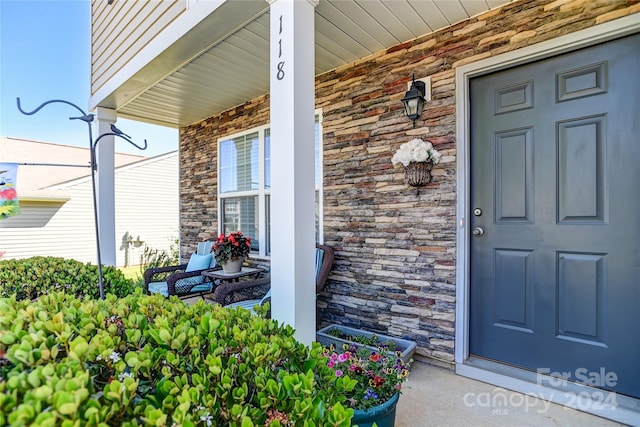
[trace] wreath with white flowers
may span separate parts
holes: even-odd
[[[442,155],[439,151],[434,148],[431,142],[423,140],[419,138],[415,138],[401,145],[392,158],[392,164],[395,165],[399,163],[406,167],[413,162],[426,162],[431,161],[434,165],[438,163]]]

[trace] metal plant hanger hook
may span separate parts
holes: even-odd
[[[135,143],[131,140],[129,135],[126,134],[119,129],[113,124],[110,124],[111,132],[107,132],[100,135],[98,137],[92,145],[91,150],[91,164],[93,171],[97,170],[97,162],[95,153],[98,143],[103,137],[110,136],[115,136],[120,138],[126,141],[137,148],[141,150],[145,150],[148,145],[146,138],[144,141],[144,145],[139,145]]]
[[[138,145],[131,140],[130,136],[118,129],[115,125],[111,124],[111,132],[100,134],[94,143],[93,138],[91,125],[94,119],[94,114],[88,114],[75,104],[65,100],[54,99],[45,102],[32,111],[28,112],[22,109],[20,99],[18,96],[17,101],[17,107],[20,112],[26,115],[33,115],[47,105],[53,103],[61,103],[66,104],[74,108],[80,112],[81,116],[73,117],[69,117],[70,120],[79,120],[87,122],[90,154],[93,202],[94,222],[97,250],[97,258],[100,296],[101,300],[105,298],[104,289],[104,280],[102,268],[98,218],[95,175],[97,168],[97,163],[95,151],[98,143],[104,136],[116,136],[128,142],[132,145],[141,150],[147,149],[147,142],[145,138],[143,146]]]
[[[77,117],[69,117],[70,120],[78,119],[87,122],[85,123],[90,123],[94,120],[94,115],[85,113],[81,108],[74,104],[68,101],[56,99],[47,101],[43,103],[31,112],[24,111],[21,107],[20,99],[18,96],[17,101],[17,107],[20,112],[26,115],[32,115],[36,113],[40,110],[45,106],[52,103],[63,103],[71,106],[77,109],[83,116]]]

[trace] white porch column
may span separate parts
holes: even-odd
[[[114,183],[115,163],[114,136],[109,135],[100,139],[96,147],[97,170],[96,175],[96,189],[101,259],[103,265],[116,266],[115,218],[115,187]],[[94,143],[101,134],[112,132],[110,126],[115,123],[117,118],[115,110],[100,107],[96,109],[97,124],[94,137]]]
[[[271,134],[271,267],[272,317],[296,328],[296,337],[301,343],[309,344],[315,340],[316,324],[315,274],[314,267],[315,235],[314,126],[315,93],[314,86],[314,10],[318,0],[268,0],[270,4],[270,108]]]

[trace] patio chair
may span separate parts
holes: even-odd
[[[220,284],[216,287],[213,298],[215,302],[231,308],[242,307],[253,312],[253,307],[257,305],[262,305],[271,300],[270,277],[268,276],[259,279]],[[331,247],[324,245],[316,245],[316,293],[321,292],[324,288],[333,264],[334,258],[334,253]]]
[[[211,252],[213,242],[206,241],[198,243],[198,247],[195,253],[191,255],[188,263],[174,266],[160,267],[147,269],[144,274],[145,291],[149,294],[158,293],[168,297],[175,295],[182,299],[197,296],[202,296],[212,291],[214,284],[209,279],[202,275],[202,271],[221,268],[216,265],[216,259]]]

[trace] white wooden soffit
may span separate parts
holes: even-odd
[[[266,1],[225,1],[225,8],[218,9],[162,53],[108,93],[92,98],[92,104],[117,109],[118,116],[176,127],[191,124],[269,92],[269,5]],[[315,73],[318,75],[377,53],[390,47],[430,33],[511,2],[511,0],[320,0],[315,10]],[[175,61],[166,59],[179,54],[184,62],[174,67]],[[220,24],[222,15],[224,23]]]

